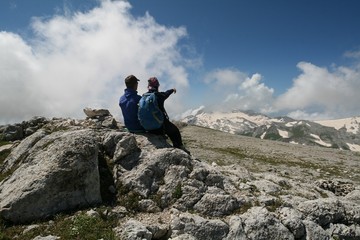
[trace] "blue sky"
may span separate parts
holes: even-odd
[[[359,98],[360,82],[360,2],[355,0],[342,1],[338,0],[299,1],[279,0],[229,0],[225,1],[205,0],[192,1],[142,0],[128,2],[91,0],[1,0],[0,5],[0,65],[0,83],[4,94],[0,96],[0,122],[20,121],[35,115],[82,117],[82,107],[107,107],[116,117],[121,118],[117,100],[124,88],[123,79],[129,74],[134,74],[141,79],[139,93],[146,91],[146,79],[152,76],[158,76],[162,89],[176,87],[179,91],[167,101],[166,108],[174,119],[202,106],[209,111],[229,111],[233,109],[249,109],[269,115],[286,115],[301,119],[323,119],[347,117],[360,115]]]

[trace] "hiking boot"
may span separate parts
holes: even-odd
[[[187,153],[189,155],[191,155],[190,151],[187,150],[184,145],[182,145],[179,147],[177,148],[180,149]]]

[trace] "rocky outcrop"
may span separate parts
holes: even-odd
[[[33,117],[31,120],[27,121],[23,121],[22,123],[5,125],[6,126],[0,126],[0,140],[5,141],[11,141],[20,140],[28,136],[29,136],[45,125],[48,121],[46,118],[42,117]]]
[[[131,134],[120,128],[115,129],[103,124],[102,110],[99,115],[89,117],[85,120],[53,119],[25,138],[13,149],[1,166],[1,173],[9,175],[0,182],[0,214],[2,219],[16,223],[30,222],[34,220],[42,220],[61,212],[106,205],[112,210],[107,210],[106,215],[121,220],[113,230],[119,239],[276,239],[353,239],[360,238],[360,189],[350,181],[340,180],[329,181],[321,180],[312,183],[302,182],[271,172],[253,173],[238,165],[219,166],[194,157],[179,149],[172,148],[164,136],[148,134]]]
[[[34,220],[41,219],[55,214],[61,211],[65,211],[80,207],[90,206],[101,202],[100,187],[98,164],[98,145],[96,140],[96,136],[93,131],[85,130],[76,130],[78,131],[61,132],[57,132],[44,136],[30,148],[20,145],[12,151],[15,153],[20,152],[20,154],[10,156],[13,163],[21,163],[19,167],[6,179],[0,184],[0,206],[1,216],[5,219],[14,222],[28,222]]]

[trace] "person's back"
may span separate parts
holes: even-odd
[[[177,148],[181,149],[190,154],[190,152],[184,147],[179,129],[171,122],[170,121],[165,109],[164,104],[165,101],[171,94],[176,93],[176,89],[171,89],[164,92],[159,92],[158,89],[160,85],[158,79],[155,77],[153,77],[148,80],[148,87],[149,93],[155,93],[157,100],[158,105],[160,109],[164,115],[164,120],[163,124],[161,128],[150,131],[148,132],[157,133],[155,134],[164,133],[168,135],[172,142],[174,147]]]
[[[138,80],[134,75],[130,75],[125,79],[125,83],[127,87],[125,90],[124,95],[120,97],[119,104],[120,108],[121,108],[124,120],[125,127],[131,132],[135,133],[138,132],[144,132],[144,128],[141,125],[138,119],[138,106],[139,100],[142,98],[137,93]]]

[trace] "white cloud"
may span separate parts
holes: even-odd
[[[360,50],[356,51],[349,51],[345,52],[344,56],[349,58],[360,59]]]
[[[205,108],[206,107],[202,105],[195,109],[189,109],[181,114],[177,115],[176,118],[177,119],[181,120],[182,119],[183,119],[188,116],[194,116],[203,112]]]
[[[297,67],[303,72],[294,81],[293,85],[287,92],[277,98],[275,105],[277,110],[283,110],[294,111],[301,110],[296,113],[302,112],[304,117],[314,116],[318,115],[320,119],[328,116],[332,118],[348,116],[352,116],[355,114],[359,114],[359,107],[360,97],[358,93],[360,88],[360,68],[336,67],[331,71],[326,68],[319,67],[307,62],[300,62]]]
[[[204,82],[212,87],[211,97],[216,99],[209,104],[212,109],[226,111],[234,109],[252,110],[267,114],[278,115],[287,115],[296,119],[306,119],[313,120],[339,118],[360,115],[359,105],[360,99],[358,92],[360,88],[360,65],[356,62],[350,67],[338,66],[340,67],[333,66],[329,69],[305,62],[300,62],[297,66],[302,72],[299,76],[294,79],[292,87],[278,97],[274,97],[274,90],[263,83],[261,74],[256,74],[249,76],[235,69],[218,69],[208,74]],[[358,57],[358,52],[346,53],[354,58]],[[214,104],[214,102],[222,100],[220,104]]]
[[[221,103],[214,107],[223,111],[234,110],[232,109],[252,110],[264,113],[271,111],[271,105],[273,101],[273,89],[266,86],[262,81],[262,76],[257,73],[249,77],[246,73],[241,72],[235,69],[217,69],[207,75],[204,82],[214,87],[213,91],[216,91],[217,100],[221,100]]]
[[[300,110],[297,110],[290,112],[286,115],[294,119],[304,120],[302,119],[308,120],[312,120],[327,119],[331,119],[332,117],[333,116],[326,114],[328,113],[323,113],[315,112],[311,113],[304,111]]]
[[[226,69],[217,69],[212,71],[205,76],[204,82],[209,85],[214,85],[214,87],[231,87],[239,84],[247,78],[247,75],[235,69],[228,68]]]
[[[130,74],[134,74],[141,79],[139,93],[146,91],[146,79],[152,76],[158,76],[163,87],[171,86],[185,89],[188,85],[188,77],[184,65],[188,64],[179,51],[178,46],[178,41],[188,35],[185,28],[166,27],[159,24],[148,14],[139,18],[132,16],[129,11],[131,7],[128,2],[103,0],[99,6],[85,13],[79,12],[54,16],[49,19],[34,18],[32,25],[34,32],[34,37],[26,40],[20,36],[9,32],[0,32],[0,84],[2,88],[0,107],[0,123],[23,120],[35,115],[71,117],[84,117],[82,111],[83,107],[103,107],[109,109],[114,115],[119,116],[120,111],[117,104],[119,96],[123,93],[123,79]],[[179,103],[176,97],[170,103]]]

